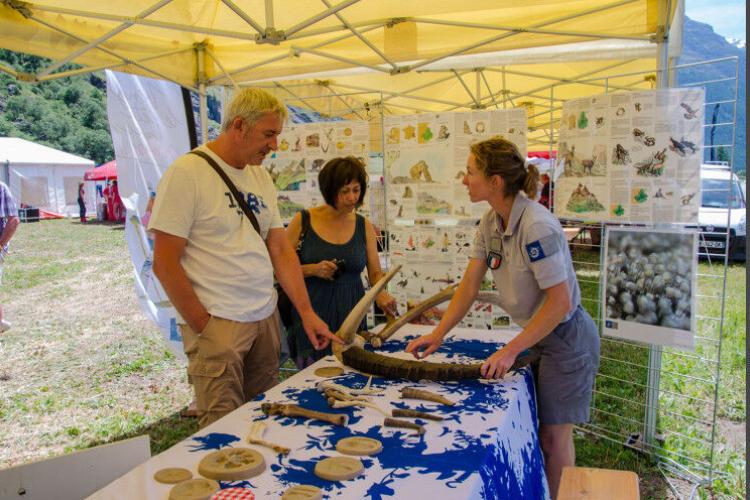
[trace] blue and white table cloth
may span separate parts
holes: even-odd
[[[382,427],[384,416],[373,408],[331,409],[315,385],[323,379],[313,373],[318,367],[339,365],[335,358],[328,357],[309,367],[218,421],[131,471],[91,497],[99,499],[166,498],[171,487],[153,481],[154,472],[166,467],[185,467],[197,475],[198,462],[208,453],[226,447],[252,447],[264,455],[267,467],[264,473],[248,480],[221,483],[223,488],[240,486],[250,488],[257,498],[279,498],[284,491],[295,484],[310,484],[323,489],[326,498],[347,499],[438,499],[517,498],[532,499],[549,497],[538,438],[533,380],[529,368],[513,372],[500,382],[472,381],[458,383],[440,382],[414,382],[373,378],[372,387],[383,390],[383,394],[371,396],[371,401],[389,413],[394,408],[409,408],[437,413],[445,417],[443,421],[419,421],[427,431],[421,436],[408,429]],[[315,464],[324,458],[342,455],[334,449],[340,439],[354,435],[371,437],[382,442],[383,450],[374,457],[361,457],[365,472],[350,481],[334,482],[319,479],[313,472]],[[465,362],[483,360],[514,335],[514,331],[486,331],[454,329],[438,352],[429,357],[431,361]],[[349,414],[349,424],[345,427],[296,418],[264,415],[259,409],[262,402],[290,403],[314,410]],[[292,449],[287,456],[278,455],[271,450],[245,443],[250,422],[264,419],[268,426],[262,439]],[[380,349],[399,357],[409,357],[403,351],[407,340],[430,331],[432,327],[408,325]],[[400,398],[399,388],[417,387],[441,394],[456,403],[453,407],[425,401]],[[344,374],[329,380],[353,388],[363,388],[368,378],[345,367]]]

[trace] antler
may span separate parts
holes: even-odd
[[[370,342],[374,347],[379,348],[385,340],[392,336],[395,332],[418,316],[427,309],[434,307],[452,298],[458,285],[452,285],[442,290],[436,294],[428,298],[411,308],[403,315],[398,318],[394,321],[387,324],[379,333],[372,336]]]

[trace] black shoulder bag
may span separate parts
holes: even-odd
[[[281,320],[285,328],[289,328],[293,325],[292,312],[293,307],[289,298],[285,291],[277,284],[278,304],[278,308]],[[306,209],[301,212],[302,226],[297,246],[295,250],[298,256],[300,255],[305,236],[309,226],[309,214]]]

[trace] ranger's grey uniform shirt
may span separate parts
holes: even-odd
[[[492,272],[500,303],[503,308],[520,327],[525,327],[536,312],[542,305],[545,299],[543,290],[567,281],[571,299],[571,308],[562,322],[569,320],[580,304],[580,291],[564,232],[557,218],[540,204],[527,198],[519,193],[515,198],[508,223],[503,232],[500,216],[491,208],[483,215],[475,237],[471,257],[486,260],[491,251],[501,258],[500,266]]]

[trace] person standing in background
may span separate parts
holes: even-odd
[[[78,195],[77,202],[79,206],[79,210],[80,222],[83,224],[87,222],[86,217],[86,208],[84,198],[85,192],[84,187],[84,183],[80,182],[78,186]]]
[[[9,244],[17,229],[20,223],[18,216],[18,209],[16,203],[11,194],[10,190],[6,184],[0,182],[0,286],[2,283],[2,278],[5,261],[8,254]],[[11,323],[4,318],[2,306],[0,304],[0,333],[4,332],[11,328]]]

